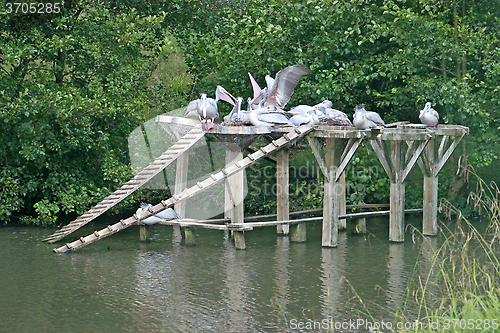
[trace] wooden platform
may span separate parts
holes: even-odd
[[[352,127],[322,126],[293,128],[287,127],[275,128],[265,127],[217,125],[203,134],[213,136],[226,146],[226,167],[191,188],[185,188],[189,160],[187,150],[175,155],[177,162],[177,173],[175,193],[172,197],[152,207],[147,215],[140,218],[134,216],[54,250],[58,253],[76,249],[108,236],[132,225],[140,225],[142,219],[175,205],[178,213],[184,217],[183,201],[220,181],[224,181],[226,188],[225,221],[230,221],[229,225],[219,225],[212,222],[184,220],[165,222],[170,225],[175,225],[185,232],[192,226],[229,231],[233,233],[236,248],[245,249],[244,232],[252,228],[267,225],[277,225],[277,233],[290,234],[292,241],[306,241],[306,222],[320,219],[323,223],[322,246],[337,247],[339,228],[346,228],[346,219],[355,217],[346,213],[345,186],[345,170],[363,141],[370,143],[390,181],[390,202],[388,211],[357,213],[366,216],[389,214],[389,240],[397,242],[404,241],[405,202],[405,180],[415,163],[423,170],[424,180],[423,234],[435,235],[437,231],[437,191],[438,173],[461,141],[468,132],[468,127],[453,125],[439,125],[435,128],[402,122],[368,130],[360,130]],[[324,176],[323,216],[296,220],[290,219],[289,204],[289,150],[305,137]],[[276,151],[277,175],[277,187],[283,189],[277,193],[277,208],[276,221],[258,222],[245,222],[243,186],[243,169]],[[271,142],[245,157],[242,153],[254,140],[264,135]],[[180,124],[184,126],[195,125],[190,120],[174,117],[159,116],[156,121],[161,124]],[[59,239],[70,233],[58,233]]]

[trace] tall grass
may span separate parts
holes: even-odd
[[[441,200],[440,210],[450,216],[458,216],[455,226],[441,225],[441,232],[445,237],[442,245],[435,249],[415,267],[415,273],[409,285],[407,302],[396,316],[396,322],[410,323],[399,332],[500,332],[500,264],[498,246],[500,234],[499,215],[500,217],[499,188],[494,182],[487,184],[473,172],[477,179],[477,189],[469,195],[468,200],[477,210],[484,212],[489,220],[486,231],[482,233],[447,200]],[[410,314],[407,309],[417,309]]]

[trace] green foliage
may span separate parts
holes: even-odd
[[[133,9],[122,12],[113,11],[105,3],[93,2],[69,2],[59,14],[45,15],[24,15],[0,14],[0,111],[1,143],[4,148],[0,153],[1,185],[0,219],[7,221],[19,213],[25,222],[47,224],[56,223],[58,213],[81,213],[131,177],[131,173],[127,152],[127,136],[145,117],[162,112],[164,104],[158,100],[167,99],[170,92],[180,93],[188,84],[178,83],[176,87],[166,91],[162,86],[167,70],[165,65],[174,49],[161,26],[163,15],[141,15]],[[181,76],[180,71],[171,77]]]

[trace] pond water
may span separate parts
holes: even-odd
[[[368,235],[362,236],[340,232],[338,248],[321,248],[321,223],[307,224],[307,243],[291,243],[287,237],[277,235],[274,227],[259,228],[245,233],[247,250],[236,250],[220,231],[196,229],[196,246],[187,247],[180,244],[179,237],[170,226],[153,225],[151,243],[140,243],[138,227],[133,227],[79,250],[70,253],[56,254],[51,250],[63,244],[47,244],[40,241],[55,230],[29,227],[0,227],[0,332],[289,332],[327,332],[330,325],[337,327],[336,332],[368,332],[369,322],[393,321],[397,305],[405,301],[407,281],[415,272],[415,263],[424,261],[439,242],[439,238],[415,238],[407,231],[404,244],[388,242],[388,222],[385,218],[368,220]],[[106,225],[97,223],[83,227],[82,236]],[[421,230],[421,214],[406,220]]]

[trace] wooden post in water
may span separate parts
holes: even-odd
[[[186,151],[176,159],[176,171],[175,186],[174,190],[176,195],[180,194],[183,190],[187,188],[188,165],[189,161],[189,151]],[[186,201],[181,201],[174,204],[174,209],[179,216],[185,218],[186,206]],[[176,225],[173,226],[174,234],[174,239],[180,237],[185,238],[185,232],[191,232],[193,231],[182,230],[182,232],[180,227]],[[187,237],[192,239],[194,242],[194,237]]]
[[[340,190],[339,199],[339,215],[345,215],[346,213],[346,177],[345,172],[342,172],[342,173],[339,179],[339,192]],[[347,220],[345,219],[340,219],[339,222],[339,229],[346,229],[347,227]]]
[[[325,177],[324,186],[323,220],[322,235],[322,246],[329,247],[336,247],[338,242],[338,233],[340,209],[340,198],[343,192],[342,191],[340,182],[340,178],[336,180],[336,173],[341,161],[341,139],[329,138],[325,138],[326,146],[325,163],[328,170],[328,177]]]
[[[140,241],[143,242],[149,242],[150,240],[150,226],[145,224],[140,224],[139,227],[140,237]]]
[[[391,140],[390,143],[391,148],[390,157],[393,168],[393,178],[390,177],[390,204],[389,227],[389,240],[396,242],[404,242],[405,209],[405,186],[403,174],[405,167],[405,156],[402,145],[403,145],[403,141],[397,140]]]
[[[243,170],[236,172],[233,176],[228,177],[225,186],[226,190],[225,211],[230,213],[231,223],[244,223],[244,171]],[[226,167],[237,161],[243,159],[243,151],[237,144],[226,144]],[[236,249],[246,249],[245,240],[243,231],[233,231],[233,235]]]
[[[424,151],[427,161],[427,166],[422,169],[424,174],[423,205],[423,235],[437,235],[437,214],[438,192],[438,175],[434,174],[435,158],[435,139],[431,139],[427,145],[426,149]]]
[[[353,234],[365,234],[366,232],[366,217],[359,217],[361,218],[353,219],[351,229]]]
[[[277,220],[289,220],[289,149],[282,149],[277,152],[276,177],[277,177],[276,184],[277,212]],[[277,225],[277,233],[287,235],[289,232],[289,224],[285,225]]]

